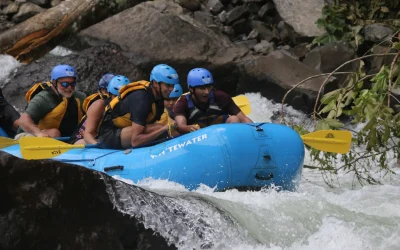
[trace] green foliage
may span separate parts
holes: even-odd
[[[358,69],[348,77],[344,87],[325,94],[321,99],[321,108],[317,114],[325,117],[319,119],[315,130],[326,129],[340,129],[345,125],[338,119],[344,116],[352,118],[351,122],[355,124],[364,123],[365,125],[362,130],[354,134],[354,139],[353,144],[359,148],[363,148],[366,150],[361,151],[353,149],[346,155],[342,155],[341,160],[344,164],[339,167],[333,167],[332,163],[336,161],[338,155],[330,153],[326,153],[315,150],[311,150],[311,156],[314,162],[318,164],[320,170],[325,173],[336,174],[338,170],[342,170],[354,173],[359,183],[378,184],[379,180],[375,179],[370,171],[372,166],[377,166],[386,173],[393,173],[389,168],[388,163],[388,159],[393,158],[393,155],[398,156],[400,152],[399,142],[400,132],[400,113],[396,113],[393,108],[394,105],[389,105],[388,98],[392,97],[389,91],[389,79],[391,76],[392,87],[399,87],[400,77],[400,67],[399,63],[395,62],[392,72],[390,72],[390,65],[383,65],[378,73],[370,76],[365,74],[365,64],[360,60]],[[400,53],[399,47],[400,43],[393,43],[392,48],[397,50],[397,53]],[[327,183],[329,178],[324,178]],[[364,82],[369,78],[369,82]]]
[[[377,23],[384,23],[390,26],[397,27],[400,25],[400,0],[361,0],[357,1],[343,0],[337,0],[333,5],[325,5],[322,12],[322,16],[316,23],[318,27],[323,28],[326,32],[325,34],[315,38],[312,43],[320,45],[340,40],[345,40],[355,47],[357,47],[365,41],[362,35],[362,30],[366,24]]]

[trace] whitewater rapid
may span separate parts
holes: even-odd
[[[240,192],[233,190],[215,193],[213,187],[200,186],[197,190],[189,191],[179,184],[162,180],[149,179],[136,183],[114,176],[114,178],[124,181],[109,194],[113,196],[118,191],[119,200],[116,209],[134,216],[141,215],[145,226],[154,229],[180,249],[247,249],[251,250],[272,249],[347,249],[351,250],[378,249],[400,249],[400,169],[395,165],[396,160],[392,158],[389,162],[392,169],[397,175],[388,176],[382,179],[383,185],[369,186],[354,186],[354,180],[352,175],[340,173],[335,182],[335,188],[328,187],[317,170],[304,169],[300,189],[296,192],[278,192],[270,189],[257,192]],[[148,190],[168,197],[168,205],[184,214],[184,221],[174,221],[171,216],[161,210],[157,211],[150,207],[144,207],[132,202],[134,198],[129,185],[124,183],[134,184]],[[279,122],[279,112],[282,104],[271,102],[257,93],[245,93],[250,101],[253,111],[250,118],[257,122]],[[9,84],[8,76],[23,66],[11,57],[0,55],[0,83]],[[308,119],[304,114],[287,106],[285,110],[292,123],[305,123]],[[69,51],[62,48],[58,48],[51,53],[58,56],[69,55]],[[307,150],[305,164],[314,165]]]

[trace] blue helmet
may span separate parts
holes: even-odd
[[[116,75],[110,80],[108,85],[107,87],[107,91],[112,94],[118,96],[119,94],[119,92],[118,92],[121,87],[130,83],[130,81],[127,77],[120,75]]]
[[[99,90],[103,88],[106,89],[107,89],[107,87],[109,83],[109,82],[115,75],[111,73],[106,73],[108,74],[103,75],[100,80],[98,84],[98,88]]]
[[[172,85],[179,84],[179,78],[177,73],[175,69],[168,65],[164,64],[159,64],[152,69],[150,76],[150,81],[154,80],[157,82],[161,82]]]
[[[195,68],[190,71],[187,77],[188,88],[189,87],[195,87],[205,85],[209,85],[214,83],[214,81],[211,73],[207,70],[203,68]]]
[[[72,66],[68,65],[57,65],[52,69],[51,76],[51,81],[56,80],[63,77],[72,77],[76,79],[77,79],[77,74],[75,70]]]
[[[170,92],[169,98],[179,98],[183,93],[183,92],[182,88],[180,84],[176,84],[175,83],[174,88],[171,93]]]

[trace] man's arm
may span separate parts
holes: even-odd
[[[34,122],[30,116],[26,113],[23,113],[19,119],[19,124],[22,129],[26,132],[34,135],[40,137],[48,137],[50,136],[45,133],[41,132],[41,131]]]
[[[187,125],[187,121],[185,116],[181,115],[177,115],[179,116],[175,116],[175,120],[177,124],[178,131],[183,134],[184,134],[195,131],[201,128],[197,125]]]
[[[34,97],[29,103],[25,113],[22,114],[19,120],[19,125],[25,132],[30,133],[39,137],[48,137],[49,135],[41,131],[36,124],[52,110],[49,106],[48,100],[42,96],[42,93],[40,93]]]
[[[253,121],[249,118],[241,111],[242,112],[240,112],[236,115],[239,119],[241,123],[253,123]]]
[[[145,133],[146,127],[135,123],[133,121],[131,129],[131,145],[132,147],[136,147],[150,142],[153,141],[163,133],[168,130],[168,125],[156,124],[151,124],[153,125],[150,133]]]

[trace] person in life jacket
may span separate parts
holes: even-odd
[[[161,117],[159,121],[157,121],[157,123],[170,125],[169,126],[169,132],[171,136],[175,137],[181,134],[176,130],[176,124],[174,121],[175,116],[173,112],[173,107],[179,98],[183,93],[183,92],[182,88],[180,84],[175,84],[174,87],[173,91],[172,91],[167,99],[164,99],[164,108],[165,106],[164,112]]]
[[[87,97],[84,101],[83,106],[83,110],[87,113],[82,119],[78,127],[71,136],[71,137],[68,143],[73,144],[96,144],[97,142],[96,135],[97,137],[98,129],[105,107],[109,104],[110,100],[110,94],[108,88],[110,80],[116,75],[111,73],[107,73],[101,77],[98,83],[98,88],[97,92]],[[125,77],[127,82],[129,83],[129,80]]]
[[[48,87],[39,92],[31,98],[25,111],[21,116],[19,124],[20,126],[19,131],[21,133],[16,135],[16,140],[23,136],[53,137],[70,136],[77,127],[83,115],[82,104],[86,96],[84,93],[75,90],[77,75],[75,69],[69,65],[57,65],[52,69],[51,76],[51,82],[47,85]]]
[[[252,123],[252,120],[247,117],[234,102],[230,96],[224,92],[213,88],[214,81],[210,72],[203,68],[195,68],[190,71],[187,78],[189,93],[183,94],[174,106],[173,110],[175,114],[175,119],[180,133],[188,133],[214,124],[225,123]]]
[[[4,97],[1,88],[0,91],[0,127],[4,132],[5,134],[1,136],[14,137],[18,128],[19,124],[19,120],[20,116],[19,112],[17,112],[13,106],[8,103]]]
[[[124,86],[120,89],[118,98],[114,98],[106,108],[99,135],[99,144],[104,148],[120,149],[125,148],[135,147],[167,137],[169,129],[167,125],[157,123],[164,111],[164,99],[168,98],[175,85],[179,83],[178,74],[171,66],[164,64],[160,64],[153,68],[150,75],[150,82],[144,80],[130,83]]]

